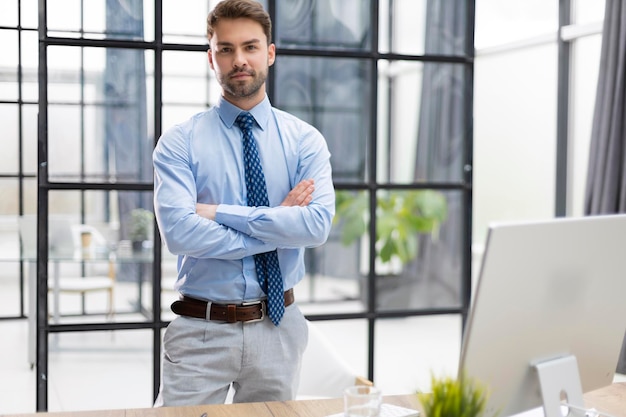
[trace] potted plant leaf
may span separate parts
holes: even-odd
[[[129,235],[132,245],[134,251],[139,251],[142,249],[144,241],[149,240],[153,230],[154,224],[154,214],[150,211],[142,208],[132,209],[130,214]]]
[[[412,189],[408,190],[379,190],[376,195],[376,206],[375,210],[376,220],[375,253],[376,261],[377,293],[385,292],[385,286],[401,290],[402,283],[395,283],[387,277],[397,277],[401,275],[405,265],[415,259],[419,252],[419,241],[421,236],[428,235],[436,238],[439,227],[447,216],[447,202],[445,196],[439,191],[427,189]],[[370,214],[369,193],[365,191],[349,191],[341,190],[336,192],[336,213],[334,221],[341,225],[341,240],[343,244],[349,246],[367,236],[369,232]],[[361,292],[366,300],[367,297],[365,285]]]
[[[425,415],[425,417],[480,417],[484,415],[489,394],[487,388],[479,381],[463,376],[458,378],[446,377],[437,377],[431,374],[431,392],[427,393],[420,392],[417,394]]]

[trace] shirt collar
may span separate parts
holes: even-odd
[[[237,117],[243,110],[237,107],[220,96],[218,102],[215,106],[220,117],[224,123],[228,128],[232,127]],[[271,105],[269,99],[266,94],[264,100],[248,111],[251,113],[261,130],[265,130],[267,126],[271,111]]]

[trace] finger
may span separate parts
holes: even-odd
[[[313,197],[312,195],[308,195],[299,206],[304,207],[310,204],[313,199]]]

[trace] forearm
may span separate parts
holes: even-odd
[[[220,208],[219,223],[263,241],[281,248],[296,248],[320,245],[325,241],[328,235],[333,214],[318,203],[308,207],[313,200],[313,194],[315,190],[315,182],[311,179],[304,179],[297,184],[287,195],[277,208],[237,206],[233,205],[220,205],[200,203],[196,204],[196,214],[211,220],[216,220],[217,212]],[[332,200],[329,207],[334,207],[334,192],[324,198],[319,195],[318,200]]]
[[[294,248],[319,246],[325,242],[330,231],[334,214],[334,190],[330,181],[322,181],[322,186],[315,186],[315,191],[311,196],[312,202],[306,205],[280,206],[271,208],[265,207],[246,207],[230,205],[218,205],[215,220],[219,223],[234,229],[279,248]]]
[[[312,195],[315,188],[313,179],[306,179],[297,184],[288,194],[281,204],[281,206],[297,206],[306,207],[312,200]],[[215,217],[218,206],[217,204],[196,203],[196,213],[200,216],[210,220],[215,220]]]
[[[247,235],[202,217],[196,213],[196,189],[194,175],[190,172],[188,163],[184,157],[184,151],[170,149],[162,150],[165,146],[162,142],[155,151],[154,156],[155,179],[154,194],[154,205],[156,217],[162,237],[170,251],[177,255],[187,255],[198,258],[237,259],[275,249],[273,246]]]
[[[200,216],[210,220],[215,220],[215,216],[218,205],[213,204],[197,203],[196,206],[196,213]]]

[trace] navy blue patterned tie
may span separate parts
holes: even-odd
[[[243,132],[243,152],[248,206],[261,207],[269,207],[269,201],[267,193],[266,183],[252,131],[254,120],[253,116],[247,112],[242,112],[236,119],[236,123]],[[270,252],[254,255],[255,265],[260,285],[267,295],[268,299],[267,303],[268,315],[274,324],[278,326],[284,312],[284,305],[283,282],[276,250]]]

